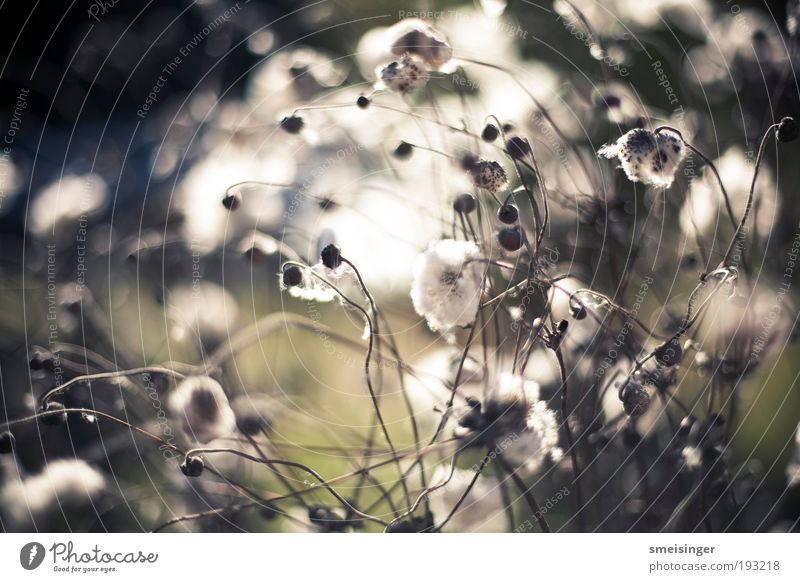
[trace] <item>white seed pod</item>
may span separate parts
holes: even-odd
[[[440,70],[451,61],[453,54],[453,49],[439,31],[423,21],[415,18],[408,18],[400,21],[385,31],[389,40],[391,53],[399,57],[407,53],[415,56],[422,60],[430,70]]]
[[[236,424],[235,417],[223,388],[216,380],[206,376],[190,376],[183,380],[177,387],[171,396],[169,402],[170,408],[174,416],[181,420],[184,432],[195,441],[206,443],[223,436],[230,434],[234,429]]]
[[[663,132],[656,134],[644,129],[638,128],[630,131],[622,136],[613,144],[606,144],[597,151],[599,155],[608,158],[618,158],[620,165],[630,180],[656,186],[669,187],[673,181],[678,168],[685,155],[686,149],[684,142],[677,136]]]
[[[425,318],[432,330],[447,332],[452,328],[458,326],[465,326],[473,322],[478,309],[482,290],[482,279],[483,267],[480,261],[484,256],[473,242],[446,239],[431,242],[427,250],[417,256],[413,268],[413,279],[411,291],[412,302],[417,313]]]

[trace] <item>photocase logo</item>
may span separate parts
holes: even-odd
[[[44,559],[46,551],[43,545],[37,542],[30,542],[23,546],[20,552],[20,562],[23,568],[27,570],[33,570],[40,566]]]

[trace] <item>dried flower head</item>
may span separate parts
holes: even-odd
[[[378,75],[380,82],[377,88],[381,88],[400,93],[406,93],[424,87],[427,83],[430,77],[422,61],[410,54],[404,54],[400,59],[380,68]]]
[[[468,399],[467,406],[460,415],[455,435],[472,443],[493,446],[507,461],[530,470],[537,470],[548,455],[557,461],[563,453],[558,446],[558,425],[554,412],[547,407],[547,403],[539,399],[539,384],[516,374],[502,373],[482,403]]]
[[[411,293],[412,302],[417,313],[425,318],[432,330],[446,332],[457,326],[466,326],[473,322],[479,306],[482,290],[483,256],[477,245],[471,242],[446,239],[431,242],[427,250],[417,256],[413,268],[413,279]]]
[[[662,132],[656,134],[644,129],[638,128],[630,131],[622,136],[613,144],[606,144],[597,151],[599,155],[610,159],[615,157],[619,159],[621,166],[630,180],[656,186],[669,187],[673,182],[677,169],[685,154],[686,148],[682,140],[673,135]]]
[[[632,418],[636,418],[644,414],[649,408],[651,400],[650,396],[641,384],[633,381],[627,381],[620,391],[620,399],[622,400],[625,413]]]
[[[235,417],[223,388],[217,381],[207,376],[190,376],[180,382],[170,398],[169,404],[174,415],[182,421],[183,429],[191,438],[201,443],[206,443],[220,437],[230,434],[235,426]]]
[[[497,161],[478,160],[467,169],[472,176],[474,182],[477,187],[485,189],[495,194],[504,189],[508,184],[508,178],[505,170]]]

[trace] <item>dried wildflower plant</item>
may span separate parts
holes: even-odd
[[[58,529],[57,510],[76,528],[99,528],[123,497],[133,517],[118,522],[151,530],[371,532],[503,531],[657,531],[798,530],[800,427],[787,373],[768,379],[797,339],[794,276],[800,245],[796,204],[782,161],[797,153],[796,84],[789,71],[797,59],[799,3],[789,2],[786,29],[753,39],[756,57],[730,36],[728,16],[704,1],[598,3],[560,0],[550,22],[525,4],[482,2],[489,15],[459,8],[463,17],[431,21],[411,18],[369,31],[369,18],[351,23],[364,37],[347,37],[355,54],[338,56],[302,46],[270,54],[271,37],[248,41],[261,59],[242,97],[222,99],[205,115],[198,96],[179,124],[196,124],[203,138],[187,170],[158,154],[151,170],[164,181],[173,167],[178,220],[150,208],[134,228],[83,225],[105,207],[114,179],[74,172],[41,188],[26,232],[39,254],[29,264],[52,266],[40,287],[50,290],[45,332],[25,330],[45,347],[29,346],[30,387],[17,395],[3,382],[8,412],[0,424],[0,522],[6,530]],[[769,121],[757,99],[734,117],[688,106],[701,101],[681,64],[647,53],[673,39],[661,26],[696,30],[688,9],[713,20],[721,36],[691,50],[709,49],[718,39],[738,80],[760,66],[779,117]],[[508,34],[516,17],[583,57],[591,64],[575,75],[526,35]],[[774,486],[747,448],[766,432],[785,487]],[[74,221],[95,244],[78,259],[80,282],[70,279],[71,244],[44,245],[67,236]],[[696,71],[724,98],[719,74],[709,65]],[[183,143],[168,126],[165,151]],[[647,51],[632,46],[628,30],[635,30]],[[622,71],[651,69],[649,74],[628,78]],[[85,205],[63,209],[83,195]]]

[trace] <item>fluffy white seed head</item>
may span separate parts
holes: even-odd
[[[9,513],[12,519],[18,522],[25,520],[29,513],[35,517],[57,506],[78,506],[89,502],[105,488],[106,482],[102,473],[81,459],[58,459],[48,463],[40,473],[15,480],[8,481],[0,491],[0,500]]]
[[[483,188],[495,194],[504,189],[508,184],[508,179],[507,174],[502,165],[495,161],[479,160],[470,171],[476,187]]]
[[[431,70],[440,70],[452,60],[453,50],[441,33],[430,25],[416,18],[408,18],[400,21],[385,31],[390,43],[390,50],[393,55],[400,57],[407,53],[418,57]]]
[[[554,412],[547,407],[547,403],[539,398],[539,387],[537,383],[515,374],[504,373],[499,376],[497,384],[487,396],[485,405],[488,410],[506,411],[508,424],[502,428],[507,433],[505,437],[497,440],[496,447],[506,461],[531,471],[537,471],[548,455],[557,462],[563,453],[558,446],[558,423]]]
[[[481,261],[483,256],[477,245],[471,242],[446,239],[431,242],[427,250],[418,255],[413,266],[413,279],[411,293],[412,302],[417,313],[425,318],[432,330],[446,332],[457,326],[465,326],[473,322],[479,306],[482,291],[483,265]]]
[[[206,443],[223,436],[230,434],[235,428],[235,415],[231,408],[227,397],[221,385],[215,380],[206,376],[191,376],[183,380],[177,387],[170,398],[169,405],[174,416],[181,420],[184,432],[191,438],[201,443]]]
[[[618,158],[620,165],[630,180],[634,182],[641,182],[655,186],[668,187],[672,184],[678,167],[685,156],[686,148],[682,140],[676,136],[663,132],[656,134],[644,129],[638,128],[630,131],[619,138],[615,143],[605,145],[598,150],[599,155],[608,158]]]

